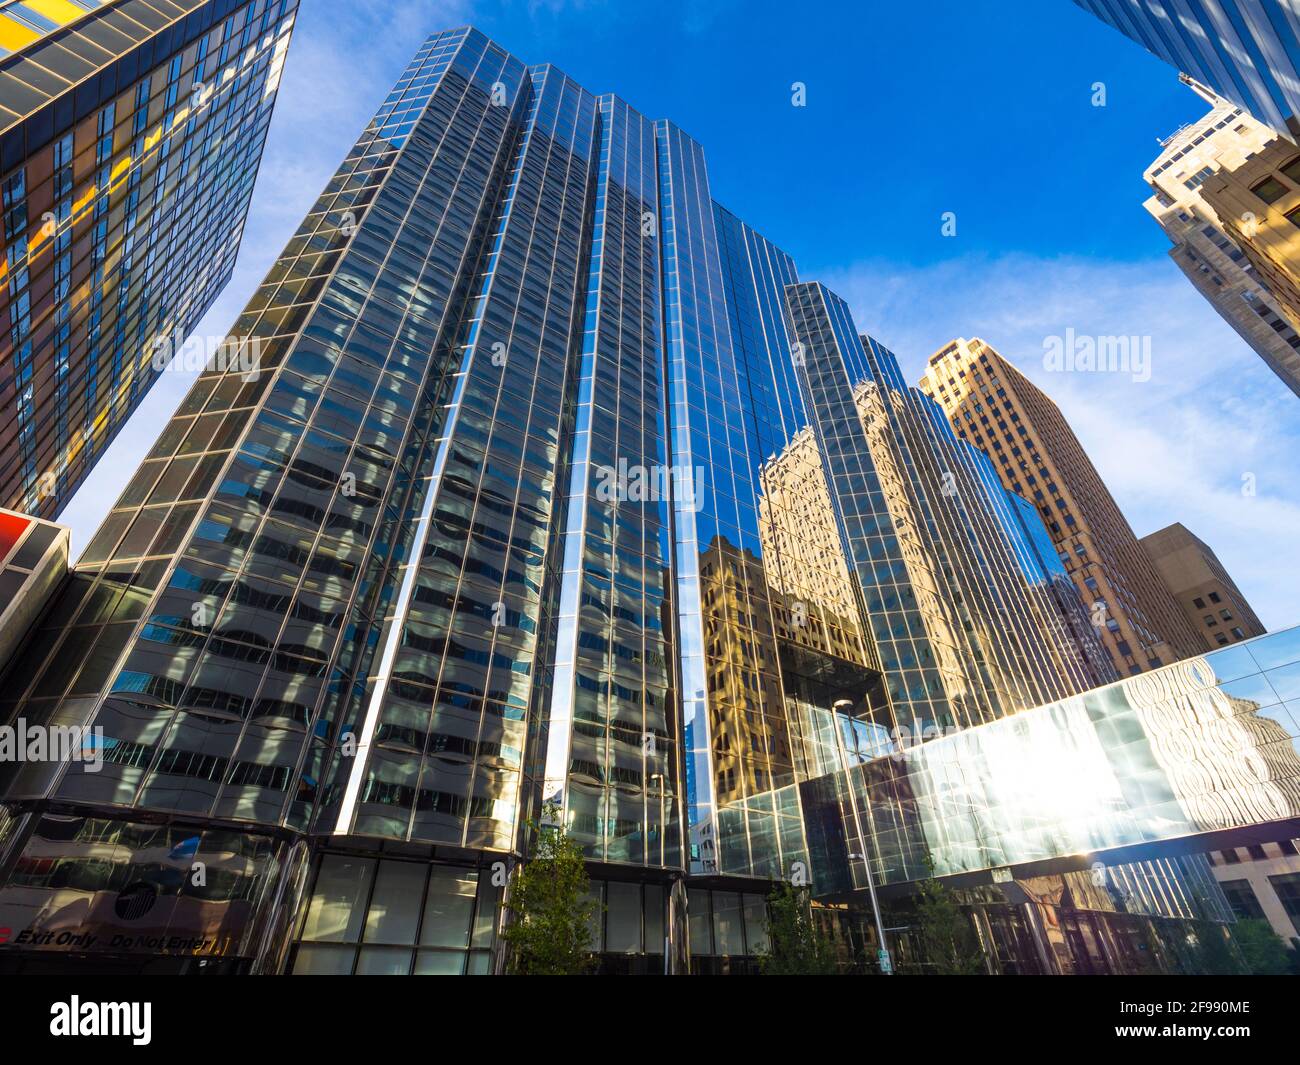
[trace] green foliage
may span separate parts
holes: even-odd
[[[760,955],[760,966],[763,975],[832,975],[838,972],[833,944],[812,918],[809,891],[784,884],[769,896],[767,929],[769,943],[767,951]]]
[[[1189,975],[1241,975],[1244,968],[1242,960],[1234,951],[1227,935],[1223,924],[1202,919],[1187,922],[1190,931],[1184,956],[1184,965]]]
[[[948,889],[934,877],[932,864],[929,877],[920,883],[916,903],[917,936],[923,957],[927,963],[926,972],[944,975],[973,975],[986,973],[983,952],[969,920]]]
[[[510,972],[519,975],[582,975],[594,966],[590,925],[598,904],[586,896],[590,886],[580,846],[563,830],[551,824],[539,825],[529,822],[533,843],[530,855],[517,872],[508,901],[514,919],[502,934],[511,951]],[[553,822],[558,817],[554,805],[548,805],[546,821]]]
[[[1293,958],[1283,939],[1275,933],[1267,920],[1259,919],[1238,920],[1232,927],[1233,938],[1244,959],[1248,973],[1255,975],[1280,975],[1292,973]]]

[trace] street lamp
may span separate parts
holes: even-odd
[[[872,875],[869,858],[866,854],[848,853],[848,861],[861,860],[864,866],[868,889],[879,940],[878,960],[883,975],[893,975],[892,960],[887,946],[884,926]],[[854,805],[854,814],[855,822],[859,819]],[[861,827],[859,823],[858,830],[861,839]]]
[[[893,970],[885,934],[885,929],[875,889],[870,863],[865,854],[849,853],[848,861],[862,859],[866,876],[868,889],[879,941],[878,960],[883,975],[893,975]],[[840,728],[835,728],[836,750],[839,756],[844,777],[848,803],[852,812],[858,839],[862,841],[865,850],[866,842],[856,800],[853,792],[851,771],[844,749],[843,737]],[[833,705],[833,711],[846,716],[853,703],[847,699],[839,699]]]

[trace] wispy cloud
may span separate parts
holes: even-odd
[[[1018,257],[957,259],[917,270],[871,261],[817,275],[850,302],[858,325],[897,352],[910,381],[919,380],[928,356],[953,337],[983,337],[1055,400],[1139,536],[1179,520],[1211,545],[1269,627],[1300,623],[1300,554],[1296,542],[1300,505],[1295,502],[1295,454],[1300,444],[1300,402],[1213,310],[1168,259],[1122,264],[1070,258],[1046,259]],[[1150,336],[1152,378],[1142,383],[1123,373],[1051,372],[1044,367],[1045,339],[1071,330],[1089,336]]]

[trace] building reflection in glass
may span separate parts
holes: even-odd
[[[927,853],[939,874],[961,873],[1108,850],[1300,817],[1300,756],[1289,698],[1300,694],[1300,666],[1286,659],[1300,657],[1300,629],[1292,629],[1182,662],[982,726],[934,739],[899,756],[874,760],[853,774],[853,790],[871,811],[890,810],[898,814],[869,840],[875,862],[885,880],[901,881],[923,875]]]

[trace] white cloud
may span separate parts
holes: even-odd
[[[982,337],[1054,398],[1139,537],[1179,520],[1212,547],[1268,627],[1300,623],[1300,573],[1296,543],[1300,520],[1300,498],[1295,491],[1295,452],[1300,443],[1300,402],[1166,259],[1121,264],[1069,258],[1047,259],[1012,256],[1000,258],[961,258],[919,269],[872,262],[815,275],[850,302],[858,325],[896,352],[911,383],[920,379],[928,356],[953,337]],[[1078,335],[1151,337],[1152,380],[1140,383],[1121,373],[1051,372],[1044,369],[1044,339],[1072,328]],[[1253,474],[1256,496],[1243,495],[1244,477]]]

